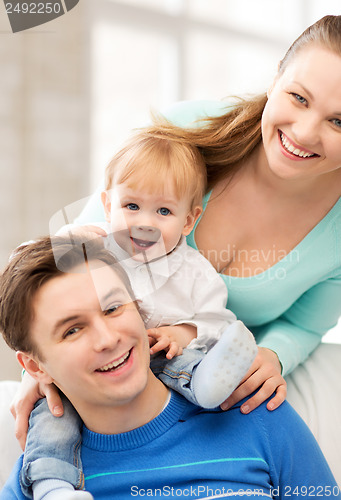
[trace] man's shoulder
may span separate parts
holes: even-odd
[[[257,434],[271,437],[273,431],[282,428],[285,433],[290,433],[292,429],[305,429],[308,433],[310,432],[308,428],[301,418],[288,402],[284,401],[275,411],[269,411],[266,406],[268,400],[263,403],[258,407],[248,414],[243,414],[240,410],[241,406],[248,398],[241,401],[226,411],[221,410],[220,408],[210,409],[204,409],[188,403],[186,411],[187,419],[195,418],[200,415],[202,419],[214,422],[221,422],[221,426],[222,433],[225,425],[230,427],[234,426],[243,428],[243,432],[252,434],[257,429]],[[219,431],[219,425],[215,428]]]

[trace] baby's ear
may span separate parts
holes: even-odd
[[[189,212],[183,229],[182,234],[185,236],[189,235],[193,228],[196,222],[200,216],[202,212],[202,207],[198,206],[197,206]]]
[[[18,351],[16,354],[17,359],[21,366],[34,378],[39,382],[47,384],[53,383],[53,379],[47,373],[40,362],[35,360],[32,355],[21,351]]]
[[[106,192],[108,191],[103,191],[101,194],[101,200],[104,208],[105,214],[105,218],[107,222],[111,222],[111,202],[110,193]]]

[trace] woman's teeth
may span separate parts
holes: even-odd
[[[120,358],[96,370],[97,371],[102,372],[106,372],[115,369],[119,366],[123,364],[129,356],[130,355],[130,351],[128,352]]]
[[[316,156],[314,153],[308,153],[299,149],[294,147],[285,136],[281,132],[280,136],[283,147],[289,152],[295,155],[300,157],[305,158]]]

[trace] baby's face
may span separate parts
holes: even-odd
[[[105,205],[107,217],[111,224],[111,230],[118,245],[134,259],[142,262],[156,259],[172,251],[178,243],[182,234],[188,234],[193,226],[193,217],[190,210],[188,199],[179,200],[170,181],[162,192],[149,192],[145,188],[141,189],[130,187],[128,181],[117,185],[106,194],[107,198]]]

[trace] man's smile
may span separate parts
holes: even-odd
[[[95,370],[97,372],[111,372],[116,370],[116,369],[120,368],[125,365],[130,356],[132,349],[130,349],[130,350],[118,358],[103,366],[102,367]]]

